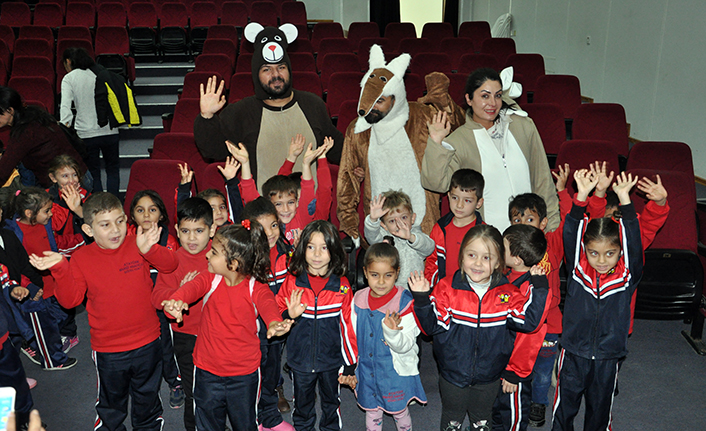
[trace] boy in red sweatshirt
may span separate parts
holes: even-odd
[[[210,241],[216,230],[212,209],[208,202],[201,197],[188,198],[179,204],[177,211],[177,219],[176,230],[181,247],[175,252],[179,263],[178,267],[174,272],[166,274],[159,272],[151,298],[153,306],[159,310],[163,309],[162,302],[173,296],[182,285],[193,279],[200,273],[208,273],[208,262],[205,256],[211,248]],[[173,346],[185,394],[184,417],[184,424],[187,431],[195,431],[195,424],[192,389],[193,383],[193,353],[201,317],[202,304],[200,299],[191,305],[182,322],[171,322]]]
[[[161,229],[155,225],[146,232],[139,226],[136,236],[127,237],[127,217],[119,200],[113,194],[100,192],[90,196],[84,204],[84,222],[82,229],[89,236],[94,238],[95,242],[76,251],[73,255],[70,264],[60,253],[44,252],[45,257],[30,256],[31,263],[40,270],[50,269],[57,283],[55,294],[60,304],[66,308],[72,308],[80,304],[87,297],[86,309],[88,313],[93,354],[97,372],[99,393],[96,405],[97,417],[94,430],[120,430],[127,415],[128,396],[132,395],[132,424],[135,429],[160,431],[163,425],[162,409],[159,393],[162,370],[159,321],[150,301],[153,285],[150,276],[150,264],[164,274],[177,269],[177,259],[173,252],[157,245]]]

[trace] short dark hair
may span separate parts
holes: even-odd
[[[96,215],[105,212],[109,212],[113,210],[118,209],[122,211],[123,207],[119,199],[111,193],[105,192],[99,192],[90,195],[82,205],[83,211],[83,219],[85,224],[91,225]]]
[[[607,241],[616,246],[621,247],[619,224],[612,218],[594,218],[596,219],[591,219],[587,226],[583,236],[584,245],[588,245],[591,241]]]
[[[88,69],[94,65],[95,63],[88,53],[84,48],[78,47],[69,47],[64,50],[62,57],[62,63],[66,63],[66,60],[71,60],[71,69]]]
[[[273,203],[267,198],[261,196],[245,205],[241,213],[241,219],[246,220],[255,221],[262,216],[271,215],[277,220],[280,227],[280,235],[276,243],[284,250],[289,250],[291,247],[284,233],[284,228],[281,222],[279,222],[279,216]]]
[[[334,225],[327,221],[321,220],[315,220],[307,225],[302,232],[298,243],[291,258],[289,270],[293,275],[298,276],[307,271],[308,267],[306,260],[306,250],[312,235],[317,232],[323,235],[328,250],[330,255],[330,260],[325,277],[330,277],[332,274],[341,277],[345,275],[347,266],[347,261],[345,252],[339,236],[338,231]]]
[[[381,243],[376,243],[370,246],[366,252],[364,258],[364,265],[366,268],[372,263],[379,260],[386,260],[394,270],[399,271],[400,267],[400,259],[398,250],[393,246],[395,245],[385,242],[379,242]]]
[[[468,192],[473,191],[479,200],[483,197],[484,181],[482,174],[475,170],[471,169],[459,169],[453,173],[450,183],[449,190],[450,191],[455,188],[459,188],[461,191]]]
[[[210,205],[205,199],[197,197],[192,197],[185,200],[178,205],[176,217],[177,217],[177,224],[184,220],[197,222],[198,221],[202,221],[209,227],[213,225],[213,211]]]
[[[620,206],[620,201],[616,193],[612,190],[607,190],[606,193],[605,197],[606,201],[606,207],[614,207],[616,208]]]
[[[523,215],[526,210],[530,210],[536,212],[541,220],[547,217],[547,207],[543,198],[535,193],[526,193],[515,196],[510,202],[508,212],[509,220],[512,220],[513,216],[513,211]]]
[[[262,195],[268,198],[276,197],[281,194],[298,196],[298,191],[300,187],[296,180],[288,176],[280,175],[275,175],[267,180],[262,186]]]
[[[138,201],[144,197],[149,197],[155,205],[159,209],[160,213],[160,219],[158,222],[159,225],[168,226],[169,224],[169,219],[166,207],[162,199],[159,194],[155,191],[150,189],[146,189],[137,192],[132,199],[129,211],[130,211],[130,218],[134,223],[134,212]]]
[[[43,189],[38,187],[26,187],[28,188],[21,189],[15,196],[13,200],[13,212],[21,218],[25,218],[25,211],[29,210],[31,214],[28,221],[33,225],[36,221],[37,215],[42,208],[48,203],[52,202],[52,198],[50,194]]]
[[[207,200],[214,197],[219,197],[225,202],[223,203],[227,203],[227,201],[225,196],[221,191],[213,188],[212,188],[201,191],[197,195],[197,197]]]
[[[269,247],[263,227],[258,222],[251,222],[247,228],[240,224],[234,224],[223,226],[216,231],[213,242],[217,242],[223,245],[229,270],[233,270],[231,265],[234,260],[238,263],[236,271],[246,277],[251,276],[263,283],[268,283],[269,279],[270,269]]]
[[[507,240],[509,244],[509,248],[511,256],[519,257],[524,262],[525,266],[531,267],[541,262],[545,255],[547,250],[547,243],[545,235],[541,230],[533,226],[521,224],[517,224],[507,228],[502,237]]]

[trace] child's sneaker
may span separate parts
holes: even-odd
[[[546,412],[546,406],[542,404],[534,403],[534,402],[530,404],[529,426],[536,427],[538,428],[544,426],[546,422],[545,418]]]
[[[28,343],[24,342],[23,342],[20,350],[27,356],[30,360],[31,361],[37,365],[42,365],[40,356],[37,351],[36,351],[30,347]]]
[[[79,339],[77,335],[72,337],[68,337],[62,336],[62,352],[67,353],[74,347],[79,343]]]
[[[27,377],[26,380],[30,389],[32,389],[37,386],[37,381],[34,379]]]
[[[78,362],[76,358],[74,358],[68,357],[64,364],[62,364],[58,366],[50,368],[44,368],[45,371],[59,371],[66,370],[75,366]]]
[[[173,409],[177,409],[182,407],[185,403],[185,395],[183,390],[181,386],[178,386],[174,388],[170,388],[169,406]]]

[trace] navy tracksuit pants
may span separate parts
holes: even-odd
[[[277,407],[279,398],[276,389],[281,378],[280,372],[283,343],[269,343],[267,344],[261,344],[261,363],[260,367],[262,380],[261,385],[260,399],[258,405],[258,422],[265,428],[273,428],[283,422],[283,418]]]
[[[322,417],[319,423],[319,431],[340,431],[342,424],[339,408],[340,404],[340,388],[338,380],[338,368],[329,371],[313,372],[304,372],[292,370],[294,393],[294,408],[292,414],[295,430],[300,431],[314,431],[316,422],[316,391],[317,383],[322,413]]]
[[[531,400],[532,398],[532,380],[519,382],[517,391],[513,393],[503,393],[501,386],[493,408],[493,431],[525,431],[528,426]]]
[[[574,355],[562,348],[559,360],[559,371],[553,413],[552,431],[572,431],[574,427],[574,419],[578,412],[581,404],[581,398],[584,397],[586,405],[585,412],[584,431],[608,430],[611,422],[611,411],[615,388],[617,383],[618,371],[621,358],[602,360],[592,360]]]
[[[18,353],[8,336],[0,348],[0,387],[12,387],[16,390],[15,404],[14,409],[16,413],[16,417],[17,429],[20,429],[20,425],[26,424],[29,419],[29,414],[33,406],[33,402],[29,387],[26,380],[26,376]]]
[[[195,366],[194,383],[194,398],[196,427],[198,431],[224,431],[226,424],[226,417],[228,417],[233,431],[254,431],[258,430],[257,417],[258,394],[260,386],[260,374],[259,370],[245,376],[218,376]]]

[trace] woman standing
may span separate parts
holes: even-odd
[[[98,125],[95,101],[95,92],[96,74],[89,69],[95,64],[93,60],[83,48],[67,48],[63,54],[63,63],[67,73],[62,80],[61,91],[60,121],[69,127],[74,119],[71,107],[73,101],[76,111],[74,126],[77,133],[86,145],[88,156],[86,163],[93,178],[93,193],[103,191],[103,185],[101,179],[101,165],[100,154],[102,153],[107,179],[107,191],[118,196],[120,179],[119,170],[119,132],[117,128],[111,129],[109,125],[102,127]]]
[[[509,226],[508,205],[510,198],[521,193],[533,192],[541,196],[547,204],[549,222],[547,231],[554,230],[559,224],[559,213],[558,200],[542,142],[534,123],[508,98],[503,100],[503,85],[499,74],[493,69],[483,68],[475,71],[468,78],[465,91],[465,98],[469,108],[466,113],[466,123],[447,137],[450,130],[445,114],[440,112],[429,126],[431,142],[427,145],[422,165],[421,180],[424,188],[443,193],[447,191],[452,173],[461,168],[474,169],[482,173],[485,179],[484,204],[481,210],[484,220],[502,231]]]

